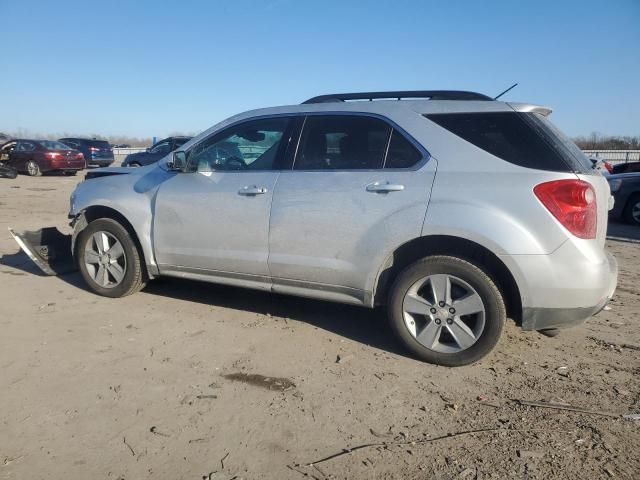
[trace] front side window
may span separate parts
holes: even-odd
[[[155,145],[150,149],[150,153],[158,154],[162,154],[163,155],[168,154],[171,150],[171,145],[169,141],[164,141]]]
[[[247,122],[234,126],[219,134],[215,134],[196,145],[188,153],[188,161],[191,169],[200,172],[224,171],[261,170],[272,170],[278,168],[277,159],[280,154],[281,141],[291,120],[285,117],[256,120]]]
[[[16,151],[25,152],[29,152],[35,150],[35,145],[30,142],[22,141],[17,143]]]
[[[389,138],[391,127],[381,120],[364,116],[334,115],[321,116],[309,116],[306,121],[297,155],[294,164],[294,170],[349,170],[374,169],[381,168]]]

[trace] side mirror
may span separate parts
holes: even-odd
[[[184,171],[186,164],[186,153],[183,151],[175,151],[172,155],[172,160],[169,165],[169,168],[174,171]]]

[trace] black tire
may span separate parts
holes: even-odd
[[[391,328],[402,343],[409,351],[421,360],[434,364],[453,367],[466,365],[477,361],[485,356],[496,346],[502,333],[506,319],[506,310],[502,296],[496,285],[488,275],[482,270],[468,261],[452,256],[430,256],[417,261],[402,271],[395,280],[389,293],[388,316]],[[453,353],[446,353],[434,351],[421,344],[411,333],[405,323],[403,308],[404,299],[411,286],[423,278],[438,274],[444,274],[456,277],[464,281],[476,291],[482,301],[484,309],[484,328],[473,345],[463,350]]]
[[[91,291],[100,295],[113,298],[118,298],[133,294],[145,287],[146,277],[141,261],[142,256],[131,234],[118,222],[109,218],[102,218],[93,221],[78,235],[75,254],[77,265],[83,278]],[[101,231],[107,232],[118,240],[122,245],[126,262],[126,268],[122,282],[111,288],[104,287],[95,281],[90,273],[84,260],[85,251],[94,234]]]
[[[25,164],[27,174],[30,176],[41,176],[42,174],[41,170],[39,166],[36,161],[30,160]]]
[[[628,200],[623,213],[623,217],[626,222],[635,225],[640,225],[640,218],[636,219],[633,215],[633,208],[640,209],[640,194],[635,193]]]

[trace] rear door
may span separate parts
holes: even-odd
[[[154,249],[161,273],[182,272],[225,279],[230,283],[241,281],[269,285],[269,274],[267,265],[269,217],[274,187],[281,167],[282,155],[288,145],[290,118],[278,117],[249,121],[234,125],[205,139],[191,147],[187,153],[189,166],[189,172],[175,174],[160,186],[155,206],[154,231]]]
[[[428,153],[398,128],[379,118],[363,115],[311,115],[306,118],[292,170],[282,172],[277,182],[271,213],[269,240],[269,269],[273,277],[274,290],[289,291],[293,288],[307,288],[331,292],[336,299],[358,302],[364,301],[366,292],[372,290],[373,279],[384,260],[397,246],[420,235],[435,171],[435,161],[429,161]]]

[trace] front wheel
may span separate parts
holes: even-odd
[[[390,292],[388,311],[391,327],[403,344],[420,359],[430,363],[447,366],[460,366],[472,363],[487,355],[496,345],[501,335],[506,318],[506,310],[501,293],[490,277],[482,270],[468,261],[453,256],[434,256],[421,259],[403,270],[395,281]]]
[[[114,220],[106,218],[102,218],[91,222],[79,235],[76,250],[76,262],[83,278],[91,290],[100,295],[114,298],[126,296],[136,292],[143,288],[145,284],[145,279],[141,263],[141,255],[134,240],[130,234],[121,224]]]

